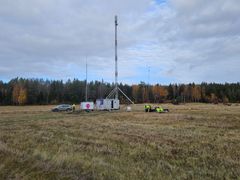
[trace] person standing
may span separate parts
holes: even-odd
[[[74,112],[76,107],[74,103],[72,106],[72,111]]]

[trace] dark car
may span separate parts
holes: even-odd
[[[52,110],[53,112],[66,111],[72,111],[72,105],[66,104],[62,104],[60,105],[59,105],[53,108]]]

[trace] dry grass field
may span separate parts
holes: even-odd
[[[167,104],[163,106],[170,109],[170,113],[162,114],[143,112],[143,105],[134,105],[132,112],[117,111],[113,112],[104,112],[56,113],[50,112],[51,106],[36,106],[10,107],[4,106],[0,107],[0,179],[132,179],[240,179],[240,106],[234,105],[230,106],[202,104],[189,104],[176,106]]]

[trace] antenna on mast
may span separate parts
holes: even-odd
[[[88,101],[88,68],[87,59],[87,55],[86,58],[86,77],[85,92],[85,102],[81,102],[80,107],[81,109],[86,111],[88,112],[93,111],[94,107],[94,103],[92,101]]]

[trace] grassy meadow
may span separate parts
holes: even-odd
[[[229,106],[205,104],[188,104],[175,106],[170,104],[166,104],[162,106],[171,110],[168,114],[144,113],[143,105],[132,105],[132,112],[125,112],[123,107],[120,111],[106,112],[96,112],[56,113],[50,112],[51,106],[0,106],[0,179],[99,179],[203,179],[240,179],[240,106],[235,105]]]

